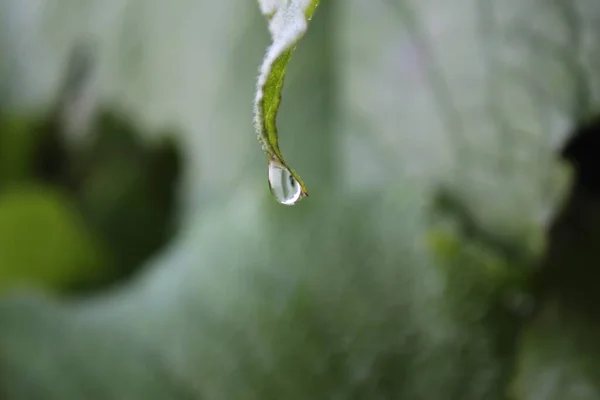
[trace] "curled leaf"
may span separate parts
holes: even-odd
[[[259,5],[263,14],[269,19],[269,29],[273,42],[267,50],[266,55],[260,68],[254,105],[254,123],[258,138],[267,156],[269,165],[269,185],[274,196],[281,204],[292,205],[308,195],[305,185],[300,178],[285,162],[279,148],[276,118],[281,100],[281,95],[286,69],[296,45],[306,31],[308,24],[320,0],[259,0]]]

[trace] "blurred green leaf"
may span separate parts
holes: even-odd
[[[33,170],[33,165],[32,161],[35,154],[35,144],[36,139],[33,118],[24,116],[10,115],[0,112],[0,186],[20,180],[31,178]]]
[[[103,256],[99,242],[87,229],[81,217],[64,195],[54,190],[39,186],[31,185],[4,188],[0,196],[0,291],[3,293],[9,290],[26,287],[36,287],[48,290],[69,288],[75,285],[92,281],[103,273]]]
[[[71,156],[74,160],[73,194],[91,230],[102,239],[111,255],[113,273],[109,275],[112,280],[121,279],[130,275],[167,243],[175,231],[175,207],[182,162],[179,141],[173,134],[164,133],[162,138],[153,143],[147,143],[132,123],[113,112],[103,111],[98,115],[97,123],[88,139],[88,144],[74,151]]]
[[[103,253],[97,265],[104,269],[93,278],[73,285],[49,285],[56,289],[90,290],[123,279],[138,269],[167,242],[175,230],[175,202],[181,167],[181,153],[178,139],[171,133],[163,133],[164,138],[154,143],[146,143],[138,129],[129,121],[112,112],[101,110],[85,142],[78,145],[70,143],[60,122],[60,101],[57,110],[40,119],[4,115],[0,122],[0,195],[15,186],[26,184],[40,184],[63,193],[64,200],[80,220],[82,230],[94,237]],[[37,269],[26,264],[12,264],[11,270],[23,270],[20,275],[37,275]],[[40,276],[40,286],[46,287],[46,277]],[[10,246],[6,235],[4,246]],[[15,257],[14,262],[24,261]],[[6,285],[12,284],[12,278]]]
[[[565,399],[574,400],[590,400],[600,398],[600,366],[597,339],[600,328],[597,319],[554,301],[546,301],[540,314],[527,328],[519,345],[518,374],[511,388],[515,399],[532,399],[541,398],[551,400]]]
[[[275,210],[254,186],[239,200],[204,217],[206,224],[187,234],[159,264],[167,263],[172,268],[156,270],[109,301],[92,302],[82,309],[47,305],[41,300],[13,303],[14,309],[27,308],[21,319],[9,308],[0,314],[3,322],[14,328],[1,336],[0,355],[11,366],[25,357],[21,349],[35,347],[52,361],[37,362],[32,367],[37,381],[53,387],[54,377],[46,372],[56,361],[84,365],[84,376],[61,371],[62,393],[79,393],[76,387],[101,384],[94,379],[107,367],[95,354],[97,343],[90,338],[102,336],[104,358],[120,357],[133,360],[139,357],[137,348],[123,348],[121,338],[136,337],[140,346],[156,350],[157,362],[137,364],[119,363],[111,366],[111,389],[130,394],[132,385],[145,379],[147,368],[164,367],[167,381],[180,382],[180,389],[194,393],[195,398],[278,398],[303,399],[314,396],[349,398],[421,398],[481,399],[481,394],[492,394],[499,384],[489,368],[497,368],[485,334],[462,330],[462,323],[437,314],[445,310],[447,300],[433,283],[441,284],[442,275],[433,268],[427,254],[413,247],[413,241],[422,231],[423,198],[414,191],[412,196],[361,196],[352,200],[335,197],[335,206],[316,200],[312,209],[294,211],[292,215]],[[53,332],[61,338],[73,331],[75,346],[47,348],[39,338],[22,336],[29,324],[44,315],[64,316]],[[159,380],[134,392],[134,397],[161,398],[151,392],[162,387]],[[9,393],[28,393],[22,382],[12,380],[5,385]],[[478,350],[467,355],[463,354],[476,343]],[[259,221],[265,227],[257,231]]]

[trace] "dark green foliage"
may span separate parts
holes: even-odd
[[[161,135],[162,139],[152,145],[146,144],[127,121],[113,113],[102,113],[99,118],[97,126],[91,136],[88,144],[73,154],[74,166],[70,168],[76,174],[68,184],[91,228],[101,236],[109,248],[115,274],[110,279],[117,279],[127,276],[158,249],[169,240],[175,229],[175,212],[178,180],[181,173],[181,153],[174,135],[167,133]]]
[[[86,141],[76,144],[69,141],[63,129],[61,104],[68,96],[63,93],[53,111],[38,122],[30,117],[0,114],[0,211],[9,214],[0,229],[4,234],[3,244],[16,250],[14,259],[6,259],[2,267],[4,281],[0,286],[4,288],[21,281],[41,287],[79,291],[105,285],[129,276],[169,240],[175,229],[177,188],[181,171],[181,152],[175,134],[162,133],[158,141],[151,143],[144,141],[132,122],[111,111],[101,110],[94,119]],[[75,236],[93,238],[93,244],[81,244],[60,231],[61,226],[43,228],[44,220],[52,217],[50,209],[43,208],[45,188],[60,193],[59,198],[54,195],[47,200],[66,213],[64,218],[75,218],[81,233]],[[24,184],[31,187],[42,208],[28,211],[29,197],[17,198],[24,213],[18,213],[11,208],[3,210],[2,201]],[[58,253],[56,263],[35,244],[27,243],[33,233],[39,234],[42,242],[44,236],[63,238],[64,248],[47,248]],[[71,267],[63,267],[72,272],[61,272],[65,256],[83,251],[90,246],[99,257],[90,265],[78,258]],[[49,260],[50,266],[27,265],[26,258],[17,255],[26,253],[31,245],[38,250],[41,258]],[[6,242],[14,229],[15,223],[25,230],[21,240],[12,238],[10,245]],[[83,280],[67,276],[87,276],[90,268],[94,269],[93,280],[88,277]],[[46,279],[29,271],[45,271]]]

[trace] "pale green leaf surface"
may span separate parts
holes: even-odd
[[[464,262],[450,262],[450,254],[462,251],[475,258],[478,269],[491,272],[496,279],[507,270],[496,265],[503,262],[521,263],[512,256],[502,261],[508,247],[518,248],[530,260],[518,268],[522,271],[530,269],[543,246],[540,241],[564,194],[566,172],[557,161],[556,155],[570,129],[583,119],[597,111],[600,98],[598,43],[593,38],[599,35],[597,21],[600,14],[597,4],[587,1],[501,1],[396,1],[390,0],[366,4],[357,0],[349,3],[343,31],[349,40],[343,42],[342,57],[348,78],[341,97],[346,114],[345,161],[346,180],[353,186],[378,186],[405,174],[436,192],[441,184],[454,198],[460,207],[440,209],[441,220],[429,233],[433,248],[452,269],[454,285],[467,298],[474,296],[470,289],[481,291],[482,281],[474,287],[460,279],[473,279],[473,274],[457,273],[465,269]],[[525,376],[519,376],[519,399],[546,399],[550,392],[559,396],[580,391],[588,394],[582,398],[598,398],[595,376],[554,356],[536,352],[537,359],[522,369]],[[481,240],[484,236],[465,238],[456,225],[464,221],[465,210],[481,233],[492,232],[494,241]],[[569,346],[577,342],[577,332],[585,330],[583,323],[562,338]],[[550,332],[534,327],[537,334],[558,338],[557,325],[546,326]],[[352,158],[366,156],[376,165],[369,171]],[[590,350],[583,345],[573,357],[577,359]],[[567,265],[580,249],[562,259]],[[552,360],[549,369],[545,365],[546,355]],[[480,247],[473,255],[472,247],[478,243]],[[361,33],[370,28],[371,36]],[[599,332],[593,325],[590,332]]]
[[[348,6],[344,32],[348,35],[341,52],[348,78],[341,97],[349,116],[347,141],[359,142],[353,146],[377,146],[377,161],[390,177],[398,171],[416,176],[418,180],[433,185],[443,184],[458,193],[488,228],[511,235],[547,223],[563,187],[564,178],[554,154],[580,115],[592,113],[598,101],[598,89],[594,67],[598,62],[596,46],[588,45],[584,37],[596,31],[593,13],[585,13],[582,2],[563,2],[509,1],[500,3],[488,1],[425,2],[381,0],[367,4],[354,0]],[[348,159],[346,171],[351,183],[361,178],[360,164]],[[570,27],[568,12],[581,14],[581,26]],[[578,79],[589,89],[586,99],[579,99]],[[366,37],[362,33],[369,28],[373,32]],[[542,37],[542,46],[535,41]]]

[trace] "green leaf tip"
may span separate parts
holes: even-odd
[[[308,195],[306,188],[300,177],[287,165],[280,151],[276,123],[277,114],[281,101],[281,94],[287,66],[297,43],[305,34],[308,24],[319,4],[319,0],[259,0],[260,11],[269,19],[269,29],[272,39],[272,43],[267,50],[262,64],[260,68],[254,105],[254,123],[258,138],[268,159],[269,167],[269,183],[271,190],[275,197],[281,204],[292,205]]]

